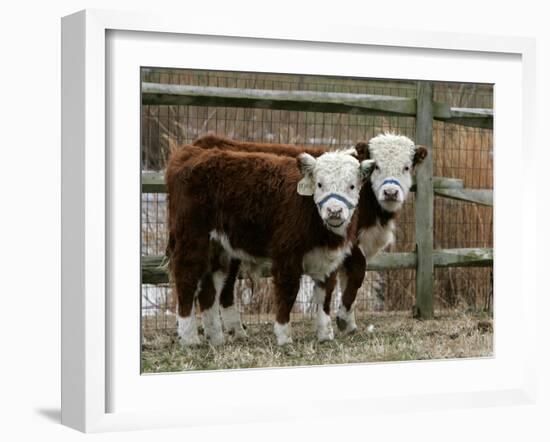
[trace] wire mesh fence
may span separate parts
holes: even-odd
[[[415,118],[400,116],[374,116],[313,112],[183,105],[143,105],[141,111],[141,155],[142,171],[162,171],[166,164],[170,143],[186,144],[209,131],[239,140],[342,147],[355,145],[357,141],[367,140],[384,131],[391,131],[415,138]],[[417,83],[405,81],[288,75],[142,68],[142,81],[157,83],[272,90],[297,90],[360,93],[415,98]],[[466,127],[454,124],[434,121],[433,143],[434,175],[463,179],[465,187],[491,189],[493,185],[493,147],[492,130]],[[436,248],[471,247],[492,247],[492,208],[436,197],[435,202],[434,225],[434,244]],[[434,300],[436,308],[492,309],[492,268],[446,268],[435,270]],[[356,309],[359,313],[373,311],[411,310],[415,300],[415,270],[393,270],[382,272],[368,272],[357,297]],[[143,193],[142,198],[142,255],[163,255],[166,244],[166,194]],[[236,284],[236,299],[246,322],[267,320],[273,303],[270,277],[258,281],[242,278]],[[493,92],[492,85],[448,83],[434,83],[434,99],[456,107],[492,108]],[[142,315],[147,317],[147,325],[158,329],[167,326],[171,303],[171,289],[168,284],[155,285],[143,284],[142,289]],[[410,197],[398,217],[395,243],[390,251],[413,251],[415,246],[414,213],[414,198]],[[315,309],[311,302],[311,281],[303,276],[300,293],[293,311],[294,316],[309,317]],[[334,308],[339,303],[339,292],[333,298]]]

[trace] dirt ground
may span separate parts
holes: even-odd
[[[142,373],[155,373],[194,370],[238,369],[247,368],[362,363],[370,362],[482,357],[491,357],[493,350],[493,331],[492,318],[484,313],[438,312],[434,320],[420,321],[413,319],[408,311],[387,313],[371,313],[357,320],[358,331],[350,335],[341,335],[335,325],[335,340],[319,344],[316,340],[313,320],[307,319],[292,322],[293,343],[283,347],[276,346],[272,323],[267,321],[247,324],[248,339],[235,341],[226,336],[226,343],[219,347],[214,347],[205,342],[197,347],[183,350],[177,338],[174,317],[166,322],[167,328],[155,329],[151,318],[144,318],[142,341]],[[367,331],[371,324],[375,327],[372,331]]]

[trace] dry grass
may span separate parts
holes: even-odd
[[[189,370],[206,370],[358,363],[388,361],[399,361],[492,356],[493,346],[492,318],[483,313],[469,314],[454,312],[439,312],[435,320],[419,321],[412,319],[409,313],[400,312],[370,314],[358,320],[358,333],[346,336],[338,334],[333,342],[321,343],[316,342],[313,321],[306,320],[293,323],[293,344],[281,348],[276,345],[270,321],[248,325],[247,331],[249,336],[247,340],[227,343],[223,347],[215,348],[205,343],[196,348],[183,350],[178,341],[175,330],[175,324],[172,320],[167,329],[161,330],[147,326],[150,319],[144,318],[142,352],[142,372],[147,373],[169,372]],[[370,333],[366,331],[368,324],[374,324],[374,331]]]

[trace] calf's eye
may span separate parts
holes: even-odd
[[[409,171],[410,169],[410,167],[409,166],[405,166],[404,171]]]
[[[322,188],[322,184],[320,182],[318,183],[317,184],[318,188]]]
[[[354,190],[355,189],[355,185],[350,185],[350,190]]]

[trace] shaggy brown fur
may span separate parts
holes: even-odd
[[[256,153],[260,152],[278,155],[282,155],[292,157],[296,157],[302,153],[308,153],[313,156],[317,157],[330,150],[328,148],[320,147],[313,147],[285,144],[263,143],[241,141],[237,141],[213,134],[207,134],[194,141],[193,145],[206,149],[217,148],[224,150],[240,152],[252,152]]]
[[[290,313],[298,291],[304,255],[316,247],[339,248],[356,237],[357,217],[355,213],[349,225],[346,238],[329,231],[323,224],[312,197],[302,197],[295,191],[301,177],[299,159],[262,153],[231,152],[218,148],[206,149],[193,146],[184,146],[171,154],[166,171],[166,182],[168,190],[169,229],[170,235],[169,243],[170,267],[178,299],[178,313],[181,318],[191,315],[197,283],[202,280],[205,286],[198,298],[202,308],[208,308],[213,302],[213,288],[211,282],[205,282],[210,272],[223,265],[216,259],[217,253],[210,253],[210,231],[225,232],[232,247],[258,258],[271,259],[277,303],[276,321],[282,324],[289,323]]]

